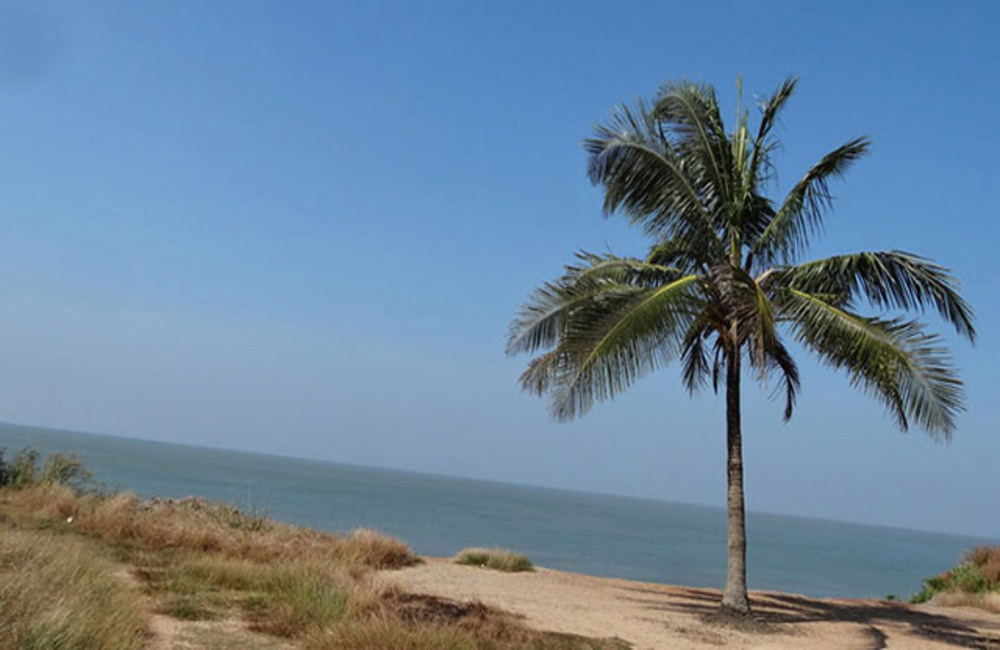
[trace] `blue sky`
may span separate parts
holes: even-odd
[[[976,311],[980,338],[975,348],[948,335],[967,386],[969,407],[950,446],[936,444],[918,431],[901,435],[876,405],[850,389],[847,381],[801,356],[803,387],[799,410],[788,425],[765,392],[748,385],[745,400],[748,506],[753,510],[998,536],[998,402],[996,203],[1000,157],[995,3],[631,2],[627,3],[179,2],[0,3],[0,400],[0,420],[363,464],[715,505],[724,504],[724,403],[709,393],[688,400],[674,371],[661,372],[572,424],[554,424],[541,400],[518,391],[517,378],[527,359],[503,356],[506,324],[534,286],[557,275],[578,248],[640,255],[644,241],[618,218],[602,219],[600,192],[587,182],[581,141],[616,103],[651,96],[666,79],[690,78],[715,84],[728,114],[735,114],[735,79],[742,74],[747,96],[767,94],[790,73],[803,79],[779,129],[786,146],[778,158],[779,192],[823,154],[856,135],[869,134],[874,152],[833,188],[838,200],[813,255],[894,247],[928,255],[954,269]]]

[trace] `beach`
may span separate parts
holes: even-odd
[[[540,568],[532,572],[506,573],[460,565],[443,558],[426,558],[424,563],[415,567],[379,573],[380,582],[411,592],[455,600],[479,602],[521,616],[525,624],[536,629],[600,638],[619,638],[638,650],[666,649],[691,650],[722,647],[756,649],[802,648],[840,650],[890,648],[922,649],[967,648],[1000,649],[1000,614],[970,608],[917,606],[875,599],[818,599],[778,592],[751,592],[751,600],[755,615],[752,621],[727,620],[719,616],[720,591],[598,577]]]
[[[962,586],[921,606],[874,598],[813,598],[784,591],[751,591],[752,616],[722,613],[719,590],[598,576],[539,567],[517,553],[470,548],[454,557],[417,556],[406,543],[367,529],[341,535],[287,524],[244,512],[230,505],[194,497],[141,499],[129,493],[80,493],[60,482],[41,478],[0,488],[0,641],[0,647],[81,647],[110,650],[189,650],[227,648],[309,648],[313,650],[422,650],[462,648],[584,650],[739,648],[972,648],[1000,650],[1000,612],[993,587],[977,608],[965,607],[975,598]]]

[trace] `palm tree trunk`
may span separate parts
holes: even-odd
[[[746,581],[746,540],[740,402],[740,351],[738,345],[733,345],[727,359],[726,405],[727,425],[727,449],[728,455],[727,470],[728,486],[727,501],[728,523],[728,552],[727,579],[722,602],[723,609],[746,615],[750,613]]]

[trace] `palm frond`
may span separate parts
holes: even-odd
[[[684,158],[695,162],[693,171],[696,176],[705,177],[705,185],[712,190],[710,210],[721,214],[729,203],[732,192],[732,180],[729,173],[732,168],[730,161],[730,146],[713,87],[686,81],[669,82],[662,87],[653,109],[653,115],[665,126],[667,137]]]
[[[687,330],[681,346],[680,361],[681,361],[682,381],[689,394],[692,394],[707,384],[709,380],[711,371],[705,346],[705,328],[695,326]]]
[[[758,369],[761,378],[765,377],[768,367],[767,360],[777,341],[776,320],[770,301],[766,293],[756,283],[751,281],[751,287],[753,295],[753,301],[750,307],[751,311],[748,318],[741,319],[752,329],[747,333],[746,339],[749,343],[752,364]]]
[[[836,369],[845,369],[849,374],[852,385],[860,388],[880,401],[887,407],[902,430],[907,430],[911,419],[934,436],[947,440],[955,428],[955,417],[962,408],[962,383],[957,377],[946,349],[939,345],[939,337],[925,332],[921,324],[913,321],[864,317],[833,306],[801,290],[789,289],[783,292],[783,306],[797,340],[804,344],[822,360]]]
[[[922,310],[929,307],[936,309],[943,319],[953,325],[959,334],[974,341],[973,309],[959,294],[958,282],[948,269],[922,257],[901,251],[881,251],[835,256],[805,263],[785,269],[778,269],[772,277],[776,285],[797,289],[812,294],[840,295],[845,301],[861,296],[877,308],[909,310]]]
[[[674,265],[616,256],[612,254],[600,255],[581,250],[576,257],[584,263],[580,265],[572,265],[567,267],[570,276],[578,282],[610,282],[641,287],[654,287],[663,285],[691,272]]]
[[[603,256],[582,251],[576,254],[580,264],[566,266],[566,274],[554,282],[547,282],[533,292],[526,303],[521,306],[510,325],[506,350],[509,355],[530,352],[556,344],[562,327],[573,311],[598,293],[631,287],[653,287],[660,286],[681,277],[682,271],[661,265],[645,263],[638,260],[607,255]]]
[[[691,175],[690,164],[679,156],[667,140],[660,125],[641,102],[634,110],[621,105],[607,123],[595,126],[595,136],[584,141],[584,147],[589,156],[588,173],[592,183],[601,185],[605,188],[604,207],[605,215],[621,210],[634,224],[641,224],[647,233],[658,238],[674,240],[679,245],[684,244],[690,255],[702,258],[720,249],[722,244],[717,240],[708,206],[704,202],[704,190],[698,187],[697,179]]]
[[[632,287],[602,292],[573,311],[572,316],[565,324],[557,349],[557,358],[546,366],[551,374],[545,382],[551,397],[550,408],[559,420],[571,419],[585,412],[595,403],[615,396],[643,375],[674,360],[685,333],[697,319],[700,306],[700,277],[690,274],[658,288],[642,289]]]
[[[645,263],[680,269],[687,272],[696,272],[708,270],[701,255],[694,255],[685,247],[672,240],[664,239],[654,244],[650,249],[645,259]]]
[[[792,95],[798,83],[798,77],[789,76],[774,93],[760,104],[761,116],[756,137],[753,146],[753,155],[750,167],[750,177],[756,180],[770,176],[770,165],[769,156],[777,144],[770,142],[770,134],[782,109]],[[768,168],[762,176],[762,168]]]
[[[786,422],[791,418],[800,384],[798,370],[793,358],[780,339],[776,337],[766,354],[767,374],[780,374],[781,382],[784,389],[785,403],[783,418]]]
[[[559,375],[559,368],[564,364],[563,353],[558,348],[529,361],[526,369],[521,375],[519,379],[523,390],[541,396],[550,389],[552,378]]]
[[[759,265],[767,267],[777,262],[787,262],[793,260],[808,243],[808,239],[821,225],[824,211],[829,208],[832,198],[828,185],[831,178],[843,175],[851,165],[868,151],[870,143],[867,137],[859,137],[852,140],[825,155],[817,164],[813,166],[791,190],[769,224],[755,240],[748,240],[750,251]]]
[[[574,309],[585,303],[603,288],[597,283],[577,283],[558,281],[545,283],[533,292],[528,301],[519,307],[517,314],[509,327],[506,351],[510,355],[526,352],[530,353],[556,344],[567,319]]]

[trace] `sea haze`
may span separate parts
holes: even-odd
[[[374,528],[405,540],[421,555],[450,556],[467,546],[501,546],[524,552],[539,566],[589,574],[704,587],[722,587],[726,577],[726,516],[722,509],[630,498],[571,492],[337,464],[326,462],[122,438],[0,423],[0,445],[9,455],[28,444],[43,453],[74,452],[95,473],[95,477],[106,489],[131,490],[142,496],[181,497],[195,495],[223,501],[288,522],[342,533],[358,527]],[[814,596],[861,597],[907,596],[919,590],[922,580],[953,565],[964,550],[990,540],[960,536],[757,513],[748,513],[748,578],[751,589],[777,590]]]

